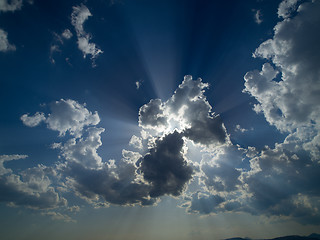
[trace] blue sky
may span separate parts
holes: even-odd
[[[164,1],[122,0],[76,1],[0,0],[0,110],[0,205],[1,239],[182,239],[220,239],[237,236],[257,238],[264,238],[290,234],[307,235],[319,229],[320,219],[319,159],[320,155],[320,98],[319,1],[286,0],[282,1]]]

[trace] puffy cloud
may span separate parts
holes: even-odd
[[[29,127],[33,127],[37,126],[42,122],[46,120],[45,115],[44,117],[44,113],[40,113],[38,112],[33,115],[34,116],[29,116],[29,114],[26,114],[22,115],[20,119],[22,120],[23,124],[24,124]]]
[[[73,35],[71,31],[69,29],[65,29],[61,35],[62,37],[66,39],[70,39]]]
[[[273,66],[268,63],[264,64],[260,72],[256,70],[247,73],[245,77],[245,91],[249,93],[258,100],[255,110],[263,113],[269,123],[276,126],[279,130],[283,131],[294,132],[297,128],[306,127],[311,128],[319,125],[320,113],[319,97],[320,87],[319,71],[320,53],[318,46],[320,39],[319,29],[320,23],[320,18],[318,13],[320,9],[320,5],[319,1],[314,1],[301,4],[298,9],[297,15],[291,18],[286,19],[276,25],[274,29],[275,32],[273,38],[262,43],[255,51],[254,56],[265,58],[272,61]],[[276,79],[278,71],[281,74],[280,79]]]
[[[161,100],[159,99],[151,99],[149,103],[142,106],[139,110],[139,126],[143,127],[144,128],[150,128],[157,129],[162,128],[167,126],[167,118],[164,114],[164,106]]]
[[[50,168],[40,165],[36,167],[27,169],[22,171],[18,174],[13,173],[12,169],[5,168],[3,164],[6,161],[10,161],[14,160],[23,159],[27,157],[26,155],[0,155],[0,201],[5,202],[13,206],[24,206],[29,208],[40,209],[48,209],[66,205],[66,200],[59,195],[52,186],[52,182],[48,176],[51,175],[55,175],[55,172]]]
[[[101,121],[97,112],[91,113],[85,106],[85,104],[80,104],[73,100],[68,99],[66,100],[62,99],[50,104],[51,113],[48,116],[46,120],[49,129],[53,130],[58,131],[61,136],[65,135],[66,132],[69,132],[71,135],[80,136],[82,131],[85,126],[96,125]]]
[[[193,171],[191,167],[187,165],[187,162],[183,154],[182,150],[184,143],[181,133],[175,132],[165,136],[161,139],[157,140],[154,147],[141,159],[140,168],[141,172],[143,173],[144,179],[150,183],[152,187],[150,194],[151,197],[156,197],[161,196],[166,194],[176,196],[180,195],[184,188],[186,184],[192,177]]]
[[[256,50],[253,56],[266,59],[270,62],[263,65],[261,71],[256,70],[249,72],[245,75],[245,91],[252,95],[259,103],[254,106],[255,111],[263,113],[267,121],[281,131],[289,133],[283,143],[276,144],[275,148],[266,147],[265,149],[250,156],[250,171],[241,173],[241,179],[250,198],[248,210],[255,213],[278,216],[288,216],[304,223],[320,223],[320,217],[319,209],[320,191],[318,184],[320,168],[319,162],[320,152],[319,135],[320,125],[320,72],[319,68],[320,54],[318,43],[320,39],[319,29],[320,19],[319,15],[320,5],[319,1],[306,2],[300,5],[294,17],[289,17],[296,8],[298,1],[285,0],[279,6],[277,14],[285,19],[275,26],[273,38],[263,42]]]
[[[16,47],[14,45],[10,44],[8,40],[8,36],[7,32],[1,29],[0,30],[0,52],[15,51],[16,49]]]
[[[290,16],[292,12],[294,12],[296,10],[297,4],[299,1],[300,0],[285,0],[281,2],[278,9],[278,16],[284,18],[286,18]]]
[[[103,51],[97,47],[95,43],[90,43],[91,35],[85,32],[83,26],[85,21],[92,15],[89,10],[85,5],[81,4],[80,6],[75,6],[73,7],[73,11],[71,15],[71,22],[75,29],[77,34],[78,42],[78,47],[82,52],[85,59],[86,55],[91,55],[91,59],[93,60],[93,66],[95,66],[94,60],[99,54],[103,53]]]
[[[75,138],[69,139],[65,144],[59,143],[53,144],[53,148],[57,148],[61,150],[61,156],[68,161],[72,162],[76,162],[82,165],[86,168],[94,168],[94,169],[102,167],[102,158],[98,155],[97,150],[102,144],[100,134],[106,129],[101,128],[91,127],[86,130],[87,138],[80,137],[82,138]]]
[[[130,140],[129,142],[129,146],[130,145],[138,149],[142,149],[143,147],[142,143],[142,139],[141,138],[134,135],[133,135]]]
[[[26,126],[33,127],[39,125],[43,121],[47,122],[47,127],[52,130],[58,131],[60,136],[64,136],[68,132],[72,135],[76,137],[80,137],[82,133],[84,127],[92,125],[96,125],[101,121],[97,112],[91,113],[85,106],[85,104],[80,104],[74,100],[66,99],[68,100],[61,99],[50,104],[50,109],[51,111],[46,118],[45,115],[46,114],[37,112],[34,116],[30,116],[27,114],[22,115],[21,119]]]
[[[208,87],[208,84],[202,82],[202,79],[193,80],[191,76],[185,76],[184,80],[175,91],[171,98],[164,103],[159,99],[152,100],[147,104],[141,107],[139,113],[139,125],[143,128],[156,130],[160,134],[171,132],[175,130],[182,132],[185,137],[197,143],[207,146],[215,146],[223,144],[228,141],[226,130],[219,115],[217,115],[213,112],[211,107],[204,94],[204,89]]]

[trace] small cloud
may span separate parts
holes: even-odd
[[[37,126],[42,122],[46,120],[46,116],[45,118],[44,113],[40,113],[38,112],[33,115],[34,116],[29,116],[29,114],[26,114],[22,115],[20,119],[22,120],[23,124],[29,127],[33,127]]]
[[[77,35],[78,43],[78,47],[82,52],[85,59],[87,55],[91,55],[92,65],[94,68],[95,66],[95,61],[94,61],[98,56],[99,54],[103,53],[103,51],[97,47],[95,43],[93,43],[89,42],[91,38],[91,35],[85,32],[83,28],[84,22],[92,15],[88,8],[84,5],[82,4],[79,6],[75,6],[73,7],[73,11],[71,15],[71,23],[74,27],[76,31]]]
[[[63,33],[62,32],[61,36],[66,39],[70,39],[73,35],[71,31],[69,29],[65,29]]]
[[[0,52],[16,51],[16,47],[12,44],[9,43],[8,38],[8,33],[5,31],[1,29],[0,30]]]
[[[133,135],[130,140],[129,145],[130,145],[138,149],[142,149],[143,147],[142,143],[142,139],[134,135]]]
[[[255,22],[258,24],[261,24],[263,22],[262,17],[261,10],[254,10],[255,12],[255,16],[254,14],[255,18]]]
[[[235,130],[236,132],[240,132],[243,133],[248,131],[248,129],[243,128],[238,124],[237,126],[236,124]]]

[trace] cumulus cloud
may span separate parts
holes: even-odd
[[[16,51],[16,47],[12,44],[9,43],[8,38],[8,33],[5,31],[1,29],[0,30],[0,52]]]
[[[95,66],[94,60],[98,57],[99,54],[103,53],[103,51],[97,47],[95,43],[93,43],[89,42],[91,38],[91,35],[85,32],[83,26],[86,20],[92,15],[89,10],[85,5],[81,4],[80,6],[75,6],[73,7],[73,11],[71,15],[71,22],[75,29],[77,34],[78,48],[82,51],[84,58],[88,55],[91,55],[91,59],[93,60],[93,66]]]
[[[193,80],[191,76],[185,76],[184,80],[178,87],[170,99],[163,103],[160,99],[151,100],[149,103],[141,107],[139,113],[139,125],[145,129],[155,129],[156,131],[161,133],[176,130],[183,133],[183,135],[194,142],[208,146],[213,145],[220,145],[226,143],[228,140],[226,130],[219,115],[217,115],[212,111],[212,107],[206,99],[204,92],[208,85],[208,84],[202,82],[202,79]]]
[[[320,53],[318,45],[320,38],[319,30],[320,19],[319,15],[320,7],[320,1],[306,2],[297,7],[298,1],[285,0],[279,5],[278,12],[279,17],[286,18],[274,27],[274,37],[264,42],[257,49],[253,55],[267,60],[271,63],[264,63],[261,71],[257,70],[248,72],[245,76],[245,87],[244,91],[252,95],[258,102],[253,109],[257,112],[263,114],[268,122],[279,130],[289,133],[283,143],[276,144],[275,148],[267,147],[251,156],[250,165],[250,171],[242,173],[241,178],[246,187],[246,191],[251,194],[250,203],[250,211],[275,216],[288,216],[304,223],[320,223],[319,205],[320,195],[319,187],[314,183],[318,182],[320,149],[319,140],[320,120],[320,82],[319,59]]]
[[[10,169],[9,169],[4,166],[4,162],[14,160],[23,159],[27,157],[26,155],[0,155],[0,201],[5,202],[12,206],[24,206],[29,208],[38,209],[49,209],[67,205],[66,199],[62,198],[55,190],[49,177],[50,175],[54,175],[55,173],[52,169],[41,165],[33,168],[29,168],[20,172],[16,174]]]
[[[73,35],[71,31],[69,29],[65,29],[61,35],[62,37],[66,39],[70,39]]]
[[[29,116],[29,114],[26,114],[22,115],[20,119],[22,120],[23,124],[29,127],[34,127],[38,125],[42,122],[46,120],[46,116],[45,118],[44,113],[40,113],[38,112],[33,115],[34,116]]]
[[[133,135],[130,140],[129,145],[130,145],[138,149],[142,149],[143,147],[142,140],[141,138],[134,135]]]
[[[294,12],[296,10],[297,4],[299,1],[300,0],[285,0],[281,2],[278,9],[278,16],[284,18],[286,18],[290,16],[292,12]]]
[[[73,136],[80,137],[85,126],[96,125],[101,121],[97,112],[91,113],[85,106],[85,104],[81,104],[73,100],[67,99],[68,100],[61,99],[50,104],[50,108],[51,112],[46,117],[44,113],[37,112],[34,116],[30,116],[27,114],[22,115],[21,119],[26,126],[33,127],[39,125],[42,121],[46,122],[48,128],[52,130],[58,131],[60,136],[64,136],[67,132]]]
[[[155,146],[141,159],[140,168],[141,172],[143,173],[144,179],[150,183],[152,187],[150,193],[150,197],[156,197],[161,196],[166,194],[176,196],[180,195],[184,188],[186,184],[192,177],[193,171],[191,167],[187,165],[187,162],[183,154],[182,149],[184,142],[182,138],[182,133],[175,132],[165,136],[161,139],[156,141]]]

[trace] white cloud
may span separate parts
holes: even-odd
[[[87,136],[86,138],[80,137],[82,138],[75,138],[69,139],[66,143],[62,144],[54,144],[53,147],[61,150],[61,156],[68,161],[75,162],[80,164],[86,168],[90,168],[97,169],[102,167],[102,158],[98,155],[97,150],[102,144],[101,139],[101,134],[105,129],[101,128],[91,127],[86,130]]]
[[[93,60],[93,66],[95,66],[94,60],[99,54],[103,53],[103,51],[97,47],[95,43],[90,43],[91,35],[85,32],[83,26],[85,21],[92,15],[89,10],[85,5],[81,4],[80,6],[75,6],[73,7],[73,11],[71,15],[71,22],[72,24],[75,28],[77,34],[78,42],[78,47],[82,52],[85,59],[86,55],[91,55],[91,59]]]
[[[70,39],[73,35],[71,31],[69,29],[65,29],[63,33],[62,32],[61,36],[66,39]]]
[[[130,145],[138,149],[142,149],[143,147],[142,143],[142,139],[134,135],[133,135],[130,140],[129,145]]]
[[[236,124],[235,131],[243,133],[248,131],[248,129],[243,128],[238,124],[237,126]]]
[[[74,100],[66,99],[68,100],[61,99],[50,104],[51,113],[48,116],[46,120],[49,129],[53,130],[58,131],[61,136],[65,135],[67,131],[72,135],[77,137],[81,136],[81,132],[85,126],[96,125],[101,121],[97,112],[91,113],[85,106],[85,104],[80,104]]]
[[[0,29],[0,52],[15,51],[16,49],[16,47],[12,44],[10,44],[8,40],[8,36],[7,32],[3,31],[5,30]]]
[[[286,18],[290,16],[292,12],[294,12],[296,10],[297,4],[299,1],[300,0],[285,0],[281,2],[278,9],[278,17]]]
[[[175,130],[182,132],[184,136],[196,143],[210,146],[223,144],[228,141],[226,130],[219,116],[214,113],[204,94],[204,89],[208,87],[208,84],[202,82],[202,79],[193,80],[191,76],[185,76],[183,81],[176,90],[172,96],[165,102],[159,99],[153,99],[147,104],[141,107],[139,111],[139,126],[150,133],[149,129],[157,131],[156,135],[160,136],[165,133],[173,132]]]
[[[20,119],[22,120],[23,124],[29,127],[34,127],[38,125],[42,122],[46,120],[46,116],[45,118],[44,113],[40,113],[38,112],[33,115],[34,116],[29,116],[29,114],[26,114],[22,115]]]

